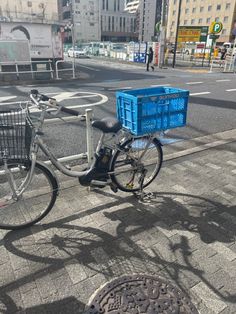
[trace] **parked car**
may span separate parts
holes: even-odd
[[[75,56],[77,58],[87,57],[87,50],[84,48],[79,48],[75,47],[74,49],[72,48],[71,47],[68,51],[68,57],[73,57]]]

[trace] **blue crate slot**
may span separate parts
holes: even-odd
[[[157,88],[150,88],[116,92],[117,106],[117,116],[124,128],[128,130],[135,135],[143,135],[157,132],[157,131],[186,126],[187,116],[187,112],[189,95],[189,91],[170,87],[159,87]]]

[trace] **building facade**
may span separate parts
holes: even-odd
[[[137,41],[138,39],[138,35],[136,27],[136,14],[125,11],[126,0],[101,0],[101,41],[116,41],[120,42]]]
[[[126,0],[58,0],[59,14],[60,19],[63,24],[70,24],[73,20],[75,40],[78,44],[79,42],[102,41],[113,41],[124,42],[138,39],[138,35],[136,31],[136,14],[130,13],[125,11],[125,6]],[[65,41],[71,41],[71,34],[69,33],[65,35]]]
[[[182,0],[180,22],[180,26],[210,26],[211,22],[215,21],[219,21],[223,23],[223,29],[221,33],[220,37],[217,41],[222,43],[232,41],[232,33],[233,23],[236,18],[236,1],[234,0]],[[167,36],[168,40],[173,43],[175,40],[177,21],[178,10],[179,4],[179,0],[170,0],[169,5]]]
[[[60,21],[65,25],[71,25],[73,22],[74,28],[74,35],[76,43],[83,42],[96,41],[100,40],[101,36],[100,27],[100,7],[99,0],[58,0],[58,4]],[[65,42],[71,42],[71,33],[65,33]]]
[[[5,22],[20,22],[43,23],[47,23],[52,24],[58,21],[58,13],[57,0],[30,0],[32,1],[24,0],[0,0],[0,21]]]
[[[139,40],[142,41],[147,42],[152,41],[156,34],[155,27],[157,22],[160,22],[161,18],[161,14],[162,0],[140,0],[139,9]]]
[[[126,11],[130,13],[137,13],[138,7],[139,9],[140,1],[141,0],[126,0],[125,8],[125,12]]]

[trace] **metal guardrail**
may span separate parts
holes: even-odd
[[[33,80],[34,78],[35,74],[50,73],[50,76],[52,80],[53,78],[53,74],[54,72],[52,68],[52,60],[47,60],[49,61],[24,61],[4,62],[0,62],[0,66],[1,70],[0,69],[0,74],[6,75],[7,74],[16,74],[18,81],[20,78],[20,74],[28,74],[30,73],[32,77]],[[34,70],[34,67],[40,64],[44,64],[49,66],[49,70],[45,69],[46,70]],[[15,66],[15,71],[2,71],[2,66]],[[19,67],[22,66],[30,66],[30,70],[20,70]]]
[[[80,115],[76,117],[75,116],[65,117],[62,120],[58,118],[54,118],[45,120],[45,124],[49,125],[55,123],[67,121],[67,122],[72,121],[86,121],[86,140],[87,152],[81,154],[64,157],[59,159],[60,162],[67,162],[76,160],[80,159],[84,159],[87,158],[88,163],[89,167],[92,163],[94,158],[94,140],[92,123],[93,117],[93,110],[91,109],[86,109],[85,111],[85,115]],[[50,164],[50,161],[45,162],[49,164]]]
[[[226,72],[227,67],[228,63],[228,61],[226,60],[213,59],[211,62],[210,69],[209,73],[212,73],[214,68],[218,68],[216,69],[223,71],[221,72]]]
[[[63,60],[60,60],[56,61],[55,67],[56,75],[56,79],[58,80],[63,79],[59,77],[59,72],[72,71],[72,78],[74,79],[76,78],[75,73],[75,63],[73,62]],[[58,65],[66,62],[68,65],[68,63],[72,65],[72,67],[70,68],[60,69],[59,70]]]

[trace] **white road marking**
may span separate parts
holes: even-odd
[[[98,72],[102,71],[99,69],[97,69],[90,67],[82,65],[79,63],[76,64],[80,67],[86,68],[86,69]]]
[[[3,96],[1,97],[0,98],[0,102],[4,102],[4,101],[16,98],[18,96]]]
[[[152,87],[163,87],[161,86],[165,87],[166,86],[170,86],[172,84],[160,84],[158,85],[149,85]]]
[[[122,90],[126,90],[133,89],[133,87],[123,87],[119,88],[115,88],[107,89],[110,91]]]
[[[219,80],[216,80],[216,82],[228,82],[232,80],[229,79],[223,79]]]
[[[190,93],[190,96],[194,96],[201,95],[211,94],[211,92],[199,92],[197,93]]]
[[[202,84],[204,82],[188,82],[185,84],[189,85],[193,85]]]
[[[96,98],[94,97],[100,98],[97,102],[93,103],[86,104],[80,105],[71,106],[67,106],[67,108],[80,108],[94,106],[102,105],[108,101],[108,97],[106,95],[97,93],[89,92],[65,92],[58,94],[60,93],[45,93],[48,95],[56,95],[52,98],[54,98],[58,101],[56,102],[61,102],[65,100],[77,99],[92,98]],[[26,103],[28,101],[14,101],[16,102],[0,103],[0,106],[9,105],[14,105],[22,103]],[[37,112],[39,111],[38,109],[34,109],[33,112]],[[74,96],[77,94],[81,94],[83,95]]]
[[[236,89],[229,89],[225,91],[228,91],[226,92],[236,91]]]

